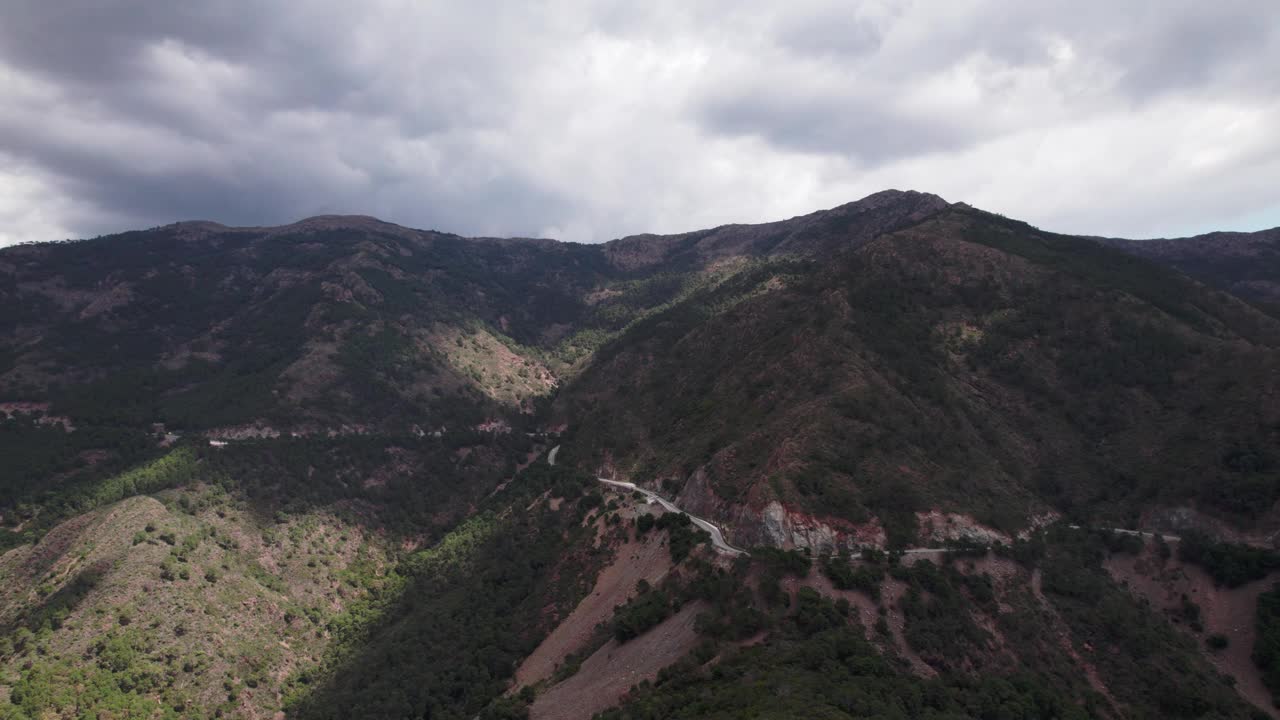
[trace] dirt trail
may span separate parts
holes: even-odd
[[[566,619],[558,625],[520,665],[515,674],[515,688],[536,683],[551,676],[566,656],[583,648],[590,639],[597,625],[612,618],[615,606],[622,604],[634,593],[637,582],[642,579],[655,586],[669,572],[672,566],[669,552],[660,535],[650,534],[640,542],[633,539],[618,547],[614,561],[600,573],[591,594],[584,598]]]
[[[530,720],[587,720],[595,714],[617,704],[630,688],[644,680],[653,680],[661,669],[679,660],[698,644],[698,636],[694,627],[696,616],[708,608],[703,602],[695,602],[687,605],[679,612],[633,640],[621,645],[612,640],[584,661],[578,673],[541,694],[530,708]]]
[[[1255,616],[1258,596],[1280,580],[1280,573],[1273,573],[1266,578],[1235,588],[1216,587],[1212,579],[1201,568],[1180,563],[1175,557],[1162,561],[1147,551],[1138,556],[1112,555],[1103,565],[1116,581],[1127,586],[1134,593],[1148,600],[1154,608],[1174,612],[1181,608],[1183,595],[1200,607],[1204,633],[1196,634],[1185,626],[1181,626],[1195,637],[1208,660],[1220,670],[1234,678],[1237,691],[1249,702],[1273,718],[1280,718],[1280,713],[1274,705],[1251,656],[1256,637]],[[1216,652],[1206,649],[1204,638],[1213,634],[1221,634],[1229,640],[1228,648]]]

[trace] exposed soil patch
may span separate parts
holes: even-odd
[[[1175,557],[1163,560],[1148,550],[1140,555],[1112,555],[1103,565],[1116,581],[1126,586],[1136,595],[1149,601],[1153,607],[1174,616],[1175,624],[1193,636],[1209,661],[1218,669],[1234,678],[1237,691],[1249,702],[1273,718],[1280,718],[1280,713],[1272,703],[1270,693],[1262,683],[1261,674],[1250,658],[1256,638],[1255,616],[1258,596],[1280,580],[1280,572],[1237,588],[1216,587],[1211,577],[1198,567],[1183,564]],[[1176,617],[1183,604],[1183,595],[1199,606],[1203,632],[1197,632]],[[1218,651],[1210,651],[1205,644],[1205,637],[1218,633],[1228,639],[1228,647]]]
[[[614,562],[601,571],[591,594],[584,598],[569,616],[552,631],[516,671],[515,684],[517,688],[538,682],[551,676],[558,665],[569,655],[583,648],[590,639],[597,625],[610,619],[616,606],[625,603],[635,592],[637,582],[642,579],[655,586],[672,569],[671,559],[662,534],[652,533],[640,541],[630,540],[617,548]]]
[[[0,419],[10,419],[19,415],[25,415],[29,416],[40,415],[35,422],[40,425],[59,425],[67,432],[75,431],[75,427],[70,418],[66,417],[47,414],[50,407],[48,403],[24,402],[1,402],[0,407]]]
[[[905,636],[905,617],[900,608],[900,601],[908,587],[904,582],[888,578],[882,585],[882,601],[887,610],[886,619],[895,648],[902,657],[907,660],[915,674],[922,677],[935,677],[938,673],[916,653],[907,642]]]
[[[907,663],[909,671],[921,677],[935,677],[938,673],[912,649],[905,639],[905,618],[899,607],[899,601],[906,591],[907,584],[887,577],[881,584],[881,601],[880,606],[870,597],[863,593],[851,590],[841,590],[834,587],[829,579],[815,567],[804,579],[784,578],[783,587],[793,598],[800,587],[809,587],[828,597],[848,600],[851,606],[857,610],[859,619],[869,640],[886,649],[891,650]],[[881,618],[880,607],[885,611],[883,617],[889,629],[889,636],[885,638],[874,632],[875,623]]]
[[[687,605],[679,612],[637,638],[620,645],[613,639],[584,661],[579,672],[540,695],[530,708],[530,720],[586,720],[595,714],[617,704],[631,687],[645,680],[653,680],[661,669],[679,660],[698,644],[698,635],[694,627],[696,616],[707,609],[705,603],[695,602]]]

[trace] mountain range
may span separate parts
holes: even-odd
[[[930,194],[892,190],[790,220],[583,245],[543,239],[468,238],[355,216],[321,216],[274,228],[189,222],[81,241],[0,249],[0,469],[1,577],[0,717],[271,717],[781,717],[1276,717],[1269,693],[1280,692],[1280,554],[1280,229],[1166,240],[1126,240],[1060,235]],[[597,480],[635,482],[686,515]],[[698,522],[722,531],[729,548],[708,544]]]

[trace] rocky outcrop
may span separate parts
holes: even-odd
[[[1012,539],[1009,535],[983,525],[971,516],[955,513],[949,513],[934,509],[929,511],[917,513],[917,524],[919,537],[922,544],[933,546],[958,541],[990,545],[996,543],[1010,543]]]
[[[887,545],[887,533],[877,517],[865,523],[855,524],[835,518],[824,518],[792,509],[773,498],[761,504],[728,502],[716,494],[704,469],[699,469],[691,477],[676,500],[682,509],[720,524],[727,541],[740,547],[767,546],[789,549],[807,548],[816,554],[868,548],[884,549]],[[951,542],[969,542],[987,545],[998,543],[1009,544],[1015,539],[1008,534],[982,524],[972,516],[934,509],[916,514],[920,546],[941,546]],[[1057,520],[1059,516],[1051,512],[1031,518],[1030,529],[1040,528]],[[1025,531],[1018,536],[1026,536],[1030,531]]]
[[[769,546],[790,549],[806,548],[816,553],[828,553],[846,549],[853,551],[867,547],[884,548],[887,535],[877,520],[858,525],[834,519],[822,518],[790,509],[776,500],[767,501],[763,507],[729,502],[718,496],[711,487],[705,470],[699,469],[692,476],[677,499],[679,506],[688,512],[708,519],[719,524],[728,542],[738,547]]]
[[[790,510],[777,501],[771,501],[763,510],[759,530],[765,537],[764,544],[791,549],[806,548],[816,553],[830,553],[845,549],[853,551],[869,547],[884,548],[887,541],[886,533],[876,518],[861,525],[843,524],[836,527],[813,516]]]

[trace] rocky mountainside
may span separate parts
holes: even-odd
[[[772,223],[582,245],[535,239],[466,238],[343,215],[260,229],[191,222],[91,240],[0,249],[0,633],[0,717],[256,717],[629,718],[773,716],[842,717],[1275,717],[1268,695],[1280,689],[1279,635],[1266,623],[1280,559],[1272,550],[1280,524],[1280,323],[1267,302],[1274,233],[1140,243],[1061,236],[924,193],[888,191],[833,209]],[[746,555],[717,552],[689,519],[594,479],[602,474],[637,483],[716,523]],[[1221,609],[1258,605],[1257,628]],[[1158,530],[1159,538],[1102,531],[1102,527]]]

